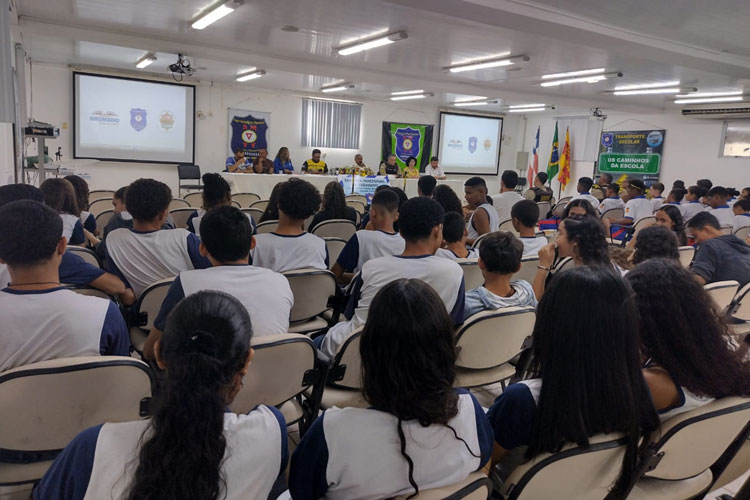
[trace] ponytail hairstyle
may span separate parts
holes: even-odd
[[[590,215],[573,215],[566,218],[562,223],[570,243],[577,243],[577,251],[581,261],[585,265],[594,265],[611,266],[606,237],[606,229],[599,219]]]
[[[413,477],[414,463],[406,452],[406,439],[402,425],[402,421],[415,420],[424,427],[436,424],[449,426],[456,438],[465,444],[472,455],[477,456],[447,423],[458,414],[458,396],[453,387],[457,354],[453,323],[439,295],[426,283],[417,279],[399,279],[383,287],[374,297],[360,341],[360,354],[362,361],[363,396],[375,409],[392,414],[398,419],[397,429],[401,453],[408,466],[409,482],[416,492],[407,498],[414,498],[420,491]]]
[[[142,443],[132,484],[125,498],[129,500],[182,500],[189,498],[212,500],[220,498],[227,487],[221,471],[226,445],[223,433],[225,407],[237,376],[247,361],[252,333],[251,322],[246,309],[237,299],[219,291],[202,291],[185,298],[175,307],[168,317],[158,354],[166,365],[166,379],[149,427],[141,438]]]
[[[203,185],[202,200],[202,208],[207,211],[218,206],[231,204],[231,190],[227,181],[220,175],[216,173],[207,173],[202,176]]]
[[[64,177],[64,179],[70,182],[74,188],[78,209],[80,211],[88,210],[89,204],[88,200],[89,196],[89,186],[85,179],[77,175],[69,175]]]

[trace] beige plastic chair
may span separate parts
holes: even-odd
[[[606,194],[604,190],[600,188],[596,188],[591,190],[591,195],[595,197],[597,200],[602,201],[606,196]]]
[[[660,432],[651,446],[651,460],[644,464],[645,472],[631,492],[627,499],[684,499],[697,497],[703,494],[710,488],[713,478],[709,467],[715,463],[750,421],[750,398],[730,397],[716,400],[701,407],[678,415],[662,423]]]
[[[340,238],[330,237],[326,237],[325,239],[328,254],[330,267],[331,267],[335,264],[338,257],[345,246],[347,241]]]
[[[537,202],[537,203],[539,210],[539,214],[538,221],[543,220],[544,220],[551,209],[551,205],[550,202]]]
[[[318,316],[327,310],[329,297],[334,296],[336,289],[336,283],[335,276],[330,271],[310,268],[291,270],[283,273],[289,282],[294,298],[294,304],[290,313],[290,326],[289,331],[293,333],[310,333],[318,331],[328,326],[328,322]]]
[[[568,444],[556,453],[543,453],[515,468],[503,484],[500,493],[505,500],[565,499],[588,500],[603,500],[619,474],[625,450],[625,440],[621,434],[601,434],[589,438],[589,448],[581,448],[574,444]]]
[[[475,239],[473,244],[470,247],[478,250],[480,248],[482,240],[486,237],[492,233],[486,233],[481,235],[476,239]]]
[[[255,222],[258,223],[264,212],[264,210],[262,210],[254,208],[251,208],[247,209],[241,209],[242,212],[250,214]]]
[[[94,201],[90,202],[88,211],[93,214],[95,218],[100,214],[107,210],[113,209],[112,198],[99,198]]]
[[[182,208],[191,208],[190,204],[188,202],[181,198],[173,198],[170,202],[169,206],[169,210],[170,212],[175,209]]]
[[[104,230],[107,225],[111,219],[114,215],[114,209],[110,209],[102,212],[95,216],[96,225],[100,235],[103,235]]]
[[[456,259],[455,262],[459,264],[464,274],[464,287],[466,291],[479,287],[483,285],[484,281],[484,277],[478,265],[477,259],[465,258],[463,259]]]
[[[724,235],[729,235],[733,234],[733,226],[729,225],[724,225],[726,226],[721,226],[720,230],[723,236]]]
[[[695,253],[695,248],[691,246],[682,246],[678,248],[679,258],[681,265],[686,268],[690,266],[694,257]]]
[[[750,236],[750,226],[745,226],[747,227],[742,227],[735,231],[734,234],[736,236],[743,241],[747,240],[748,236]]]
[[[353,208],[361,215],[365,213],[366,204],[358,200],[347,198],[346,201],[346,205],[349,207]]]
[[[185,207],[181,208],[177,208],[171,209],[169,213],[172,217],[176,228],[180,228],[187,229],[187,222],[191,215],[196,212],[196,209],[192,207]]]
[[[745,439],[743,443],[735,455],[727,465],[717,480],[712,484],[711,489],[713,491],[719,489],[736,480],[745,474],[750,470],[750,440]]]
[[[66,246],[66,252],[80,256],[86,262],[94,266],[101,268],[101,263],[97,255],[92,251],[86,248],[75,246]]]
[[[138,353],[142,354],[144,344],[156,318],[170,286],[175,278],[166,278],[153,283],[146,288],[140,296],[135,307],[139,325],[130,327],[130,337],[131,343]]]
[[[511,278],[514,280],[524,280],[531,284],[536,276],[538,270],[537,266],[539,265],[539,258],[536,256],[527,256],[522,258],[520,270]]]
[[[649,216],[641,219],[635,223],[633,227],[634,231],[633,235],[636,235],[642,230],[648,227],[652,226],[656,224],[656,218],[653,216]]]
[[[613,208],[608,210],[601,214],[601,219],[613,219],[618,220],[624,217],[624,208]]]
[[[109,190],[94,190],[89,192],[88,202],[90,204],[97,200],[102,199],[107,199],[111,200],[115,195],[115,191]]]
[[[321,222],[314,227],[312,229],[311,233],[322,238],[329,237],[334,237],[343,239],[347,241],[353,236],[356,231],[356,226],[354,222],[344,219],[332,219]]]
[[[277,220],[269,220],[262,223],[256,225],[256,234],[265,234],[274,232],[278,229],[279,221]]]
[[[515,236],[519,236],[519,234],[514,228],[512,223],[512,219],[507,219],[501,222],[500,222],[498,230],[501,231],[509,232],[515,235]]]
[[[339,408],[350,407],[365,408],[369,406],[362,393],[362,366],[359,347],[362,330],[358,329],[350,335],[347,339],[339,348],[334,359],[332,368],[329,374],[329,383],[324,389],[320,406],[325,409],[335,406]],[[309,396],[309,390],[304,393]]]
[[[229,408],[236,413],[247,413],[260,404],[280,407],[288,426],[297,422],[303,417],[303,408],[294,398],[313,384],[308,377],[308,372],[315,369],[315,348],[311,340],[306,336],[297,334],[277,334],[252,338],[252,346],[255,351],[255,356],[243,381],[243,386]]]
[[[261,200],[261,198],[258,194],[246,192],[242,193],[237,193],[232,195],[232,200],[238,202],[241,208],[249,208],[253,203]]]
[[[351,201],[349,200],[357,201],[361,203],[365,206],[367,206],[367,197],[361,194],[355,193],[354,194],[350,194],[346,195],[346,201]]]
[[[0,448],[11,451],[40,453],[42,461],[28,464],[0,463],[0,490],[12,487],[17,490],[18,498],[27,498],[33,484],[43,476],[58,451],[62,449],[80,432],[90,427],[107,422],[121,422],[138,420],[147,416],[151,393],[152,373],[145,363],[128,357],[112,356],[85,356],[45,361],[15,368],[0,374]],[[23,495],[24,487],[28,491]]]
[[[183,198],[183,200],[188,203],[190,207],[196,208],[200,208],[202,205],[202,192],[193,192],[186,194]]]
[[[704,289],[712,299],[718,311],[725,312],[736,295],[739,288],[739,283],[733,280],[729,280],[705,284]]]
[[[241,209],[242,207],[240,203],[234,200],[231,200],[231,205],[236,208]]]
[[[251,202],[250,207],[248,208],[261,210],[263,212],[265,211],[269,203],[269,200],[257,200],[259,201]]]
[[[474,472],[464,480],[456,484],[422,491],[421,489],[417,496],[411,498],[419,500],[486,500],[489,496],[492,490],[491,480],[482,472]],[[406,500],[410,495],[396,496],[394,500]]]
[[[569,203],[569,201],[565,200],[561,200],[554,205],[551,211],[553,217],[560,218],[561,218],[563,214],[565,209]]]
[[[566,202],[569,203],[572,199],[574,197],[570,196],[566,196],[568,197],[563,197],[557,202],[560,203]]]
[[[472,388],[488,385],[508,379],[515,373],[515,367],[508,363],[521,352],[527,338],[531,336],[535,321],[535,309],[531,307],[511,307],[495,310],[483,311],[468,317],[456,334],[459,352],[456,367],[456,379],[454,385],[457,387]]]

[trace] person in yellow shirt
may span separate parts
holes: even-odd
[[[328,174],[328,168],[326,163],[321,160],[321,151],[318,149],[314,149],[312,153],[312,158],[304,162],[301,169],[302,173],[322,175]]]
[[[419,178],[420,174],[417,165],[417,159],[413,156],[408,158],[406,164],[406,168],[402,172],[402,176],[406,178]]]

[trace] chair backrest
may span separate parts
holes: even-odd
[[[656,459],[645,473],[646,477],[668,480],[679,480],[697,476],[713,465],[750,420],[750,398],[736,397],[729,397],[719,399],[693,410],[679,414],[662,422],[660,434],[652,445]]]
[[[347,241],[340,238],[332,237],[327,237],[323,239],[325,240],[329,258],[329,262],[331,267],[335,264],[337,259],[347,242]]]
[[[240,203],[234,200],[231,200],[231,205],[236,208],[241,209],[242,207]]]
[[[725,311],[736,295],[739,288],[739,283],[733,280],[729,280],[706,284],[704,288],[714,302],[718,311]]]
[[[237,193],[232,195],[232,200],[236,201],[240,204],[241,208],[249,208],[251,205],[253,203],[261,200],[261,198],[258,194],[246,192],[241,193]]]
[[[109,209],[111,210],[106,210],[102,212],[95,216],[96,225],[100,235],[102,235],[106,226],[114,215],[114,209]]]
[[[567,197],[563,197],[557,202],[559,203],[566,202],[570,202],[572,200],[572,196],[565,196]]]
[[[259,209],[254,208],[250,208],[248,209],[241,209],[242,212],[249,213],[257,223],[263,215],[264,211]]]
[[[263,212],[265,211],[269,203],[269,200],[259,200],[257,201],[251,202],[249,208],[253,209],[257,209]]]
[[[92,251],[86,248],[75,246],[66,246],[66,252],[80,256],[86,262],[97,267],[101,267],[101,263],[97,255]]]
[[[201,178],[200,169],[199,165],[185,164],[177,164],[178,174],[178,180],[197,180]]]
[[[539,210],[539,214],[538,221],[546,219],[547,216],[551,209],[551,207],[550,202],[539,202],[537,203]]]
[[[186,194],[182,199],[189,204],[189,206],[196,208],[200,208],[202,205],[202,192],[194,192]]]
[[[168,210],[171,211],[180,208],[191,208],[191,206],[188,202],[181,198],[173,198],[170,202]]]
[[[34,452],[54,452],[63,448],[80,432],[89,427],[107,422],[120,422],[137,420],[146,416],[151,393],[152,374],[148,365],[135,359],[117,356],[85,356],[44,361],[15,368],[0,374],[0,449]]]
[[[175,278],[166,278],[151,284],[143,291],[138,300],[136,306],[136,310],[141,318],[139,326],[145,330],[149,330],[153,328],[153,323],[156,318],[170,286]]]
[[[485,233],[481,235],[476,239],[475,239],[471,247],[478,250],[480,248],[482,241],[488,235],[492,233]]]
[[[412,498],[416,500],[486,500],[489,496],[492,490],[492,484],[489,478],[482,472],[477,471],[472,473],[464,480],[458,483],[452,485],[426,490],[420,490],[419,494]],[[395,500],[405,500],[410,496],[405,495],[396,497]]]
[[[722,235],[729,235],[733,234],[733,226],[729,225],[722,225],[720,229]]]
[[[111,199],[115,196],[115,191],[109,190],[94,190],[89,192],[88,202],[90,204],[97,200],[102,199]]]
[[[691,246],[682,246],[678,248],[680,264],[681,262],[682,266],[687,268],[691,263],[694,257],[695,253],[695,248]]]
[[[605,497],[619,474],[625,450],[625,440],[621,434],[601,434],[589,438],[589,448],[581,448],[574,444],[565,445],[558,453],[543,453],[515,468],[503,484],[501,492],[502,497],[508,500],[535,499],[554,499],[599,500]]]
[[[256,225],[256,234],[264,234],[273,232],[277,230],[279,222],[278,220],[269,220]]]
[[[750,321],[750,282],[737,292],[733,300],[729,311],[733,317],[745,321]]]
[[[535,309],[531,307],[512,307],[493,310],[482,311],[467,318],[456,334],[459,351],[457,362],[458,367],[478,370],[496,367],[508,362],[521,352],[523,343],[532,333],[535,321]]]
[[[554,272],[557,273],[561,272],[564,270],[574,267],[575,263],[572,257],[566,257],[559,261],[554,267]]]
[[[305,384],[305,373],[315,368],[315,347],[308,337],[298,334],[278,334],[269,336],[253,337],[252,346],[255,351],[255,356],[243,381],[243,386],[230,406],[231,410],[236,413],[247,413],[260,404],[275,406],[279,405],[301,393],[310,383]]]
[[[185,207],[181,208],[177,208],[171,209],[169,213],[172,217],[176,228],[180,228],[187,229],[187,222],[191,215],[196,212],[196,208],[190,207]]]
[[[734,232],[735,236],[736,236],[743,241],[747,240],[748,236],[750,236],[750,226],[746,226],[738,229]]]
[[[96,217],[99,214],[104,212],[104,211],[113,209],[112,198],[99,198],[89,203],[89,209],[88,211]]]
[[[358,200],[347,198],[346,201],[346,205],[349,207],[353,208],[360,214],[364,214],[365,212],[366,204]]]
[[[553,217],[561,218],[563,214],[565,209],[569,203],[570,198],[562,199],[554,205],[551,211]]]
[[[294,304],[290,313],[290,321],[294,322],[311,319],[326,310],[329,297],[335,294],[336,286],[335,276],[330,271],[310,268],[306,269],[292,270],[283,273],[288,280],[294,297]]]
[[[360,340],[362,332],[362,327],[352,333],[338,349],[333,362],[334,367],[345,367],[345,371],[341,380],[332,383],[332,385],[351,389],[362,389],[362,364],[360,354]]]
[[[332,219],[321,222],[312,229],[311,233],[322,238],[329,237],[337,237],[348,241],[353,236],[356,231],[356,226],[354,222],[344,219]]]
[[[595,197],[597,200],[602,201],[606,196],[605,190],[601,188],[591,189],[591,195]]]
[[[519,233],[514,228],[512,223],[512,219],[507,219],[501,222],[500,223],[498,229],[500,231],[510,232],[518,237]]]
[[[656,218],[653,216],[647,216],[637,221],[633,226],[634,230],[634,235],[638,234],[641,230],[656,224]]]
[[[524,280],[532,284],[538,270],[539,260],[538,256],[527,256],[522,258],[520,271],[513,275],[512,279],[516,280]]]
[[[472,259],[466,258],[464,259],[456,259],[456,263],[460,265],[464,275],[464,286],[467,291],[481,286],[484,282],[484,277],[478,265],[477,259]]]
[[[351,200],[355,200],[360,202],[364,205],[366,206],[367,204],[367,197],[361,194],[355,193],[353,194],[348,194],[346,195],[346,199],[347,201]]]
[[[624,208],[611,208],[613,209],[606,210],[601,216],[602,219],[614,219],[618,220],[624,217]]]

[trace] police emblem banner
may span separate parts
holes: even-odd
[[[269,135],[270,113],[228,108],[228,115],[229,121],[228,132],[228,156],[232,156],[235,152],[239,150],[243,151],[246,157],[254,158],[258,157],[259,150],[264,149],[268,150]],[[273,157],[276,153],[269,152],[269,156]]]
[[[425,167],[430,161],[434,125],[390,122],[383,122],[382,137],[382,159],[386,160],[391,154],[397,155],[397,164],[400,169],[404,169],[408,158],[414,156],[417,160],[417,165],[420,171],[424,171]]]

